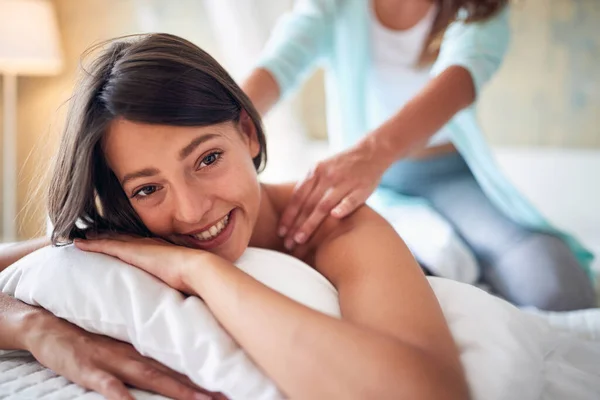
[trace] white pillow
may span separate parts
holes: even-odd
[[[0,290],[33,305],[39,305],[87,330],[132,343],[141,353],[187,375],[198,384],[210,390],[222,392],[232,399],[277,399],[282,397],[275,386],[234,342],[218,323],[204,304],[197,298],[184,296],[145,272],[108,256],[80,251],[73,246],[61,248],[45,248],[34,253],[16,263],[0,274]],[[563,371],[567,370],[561,358],[569,352],[549,356],[546,346],[551,338],[553,349],[560,343],[549,335],[550,329],[544,322],[524,313],[507,303],[471,286],[439,278],[430,278],[429,282],[437,296],[461,354],[461,358],[474,398],[487,400],[513,398],[537,400],[542,392],[549,358]],[[236,265],[268,286],[306,305],[333,316],[340,316],[337,294],[332,285],[311,267],[285,254],[259,249],[248,249]],[[582,373],[574,369],[573,380],[582,383]]]
[[[91,332],[103,334],[133,344],[140,353],[153,358],[186,375],[206,389],[222,392],[232,399],[283,399],[275,386],[249,358],[219,324],[202,301],[195,297],[186,297],[149,274],[109,256],[83,252],[72,246],[60,248],[45,248],[33,253],[14,264],[0,274],[0,289],[29,304],[38,305],[67,320]],[[337,293],[331,284],[313,269],[307,269],[303,263],[293,257],[262,249],[249,249],[237,262],[238,267],[275,289],[300,302],[331,315],[339,315]],[[285,264],[284,269],[274,268],[280,263]]]

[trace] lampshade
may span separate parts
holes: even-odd
[[[59,32],[52,2],[47,0],[0,0],[0,74],[25,75],[50,75],[58,73],[62,67],[62,56],[59,38]]]

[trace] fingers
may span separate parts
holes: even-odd
[[[150,257],[147,251],[136,251],[134,247],[134,243],[130,241],[124,241],[111,239],[85,240],[77,239],[74,242],[75,246],[81,250],[85,251],[105,254],[117,258],[126,263],[140,268],[154,275],[154,270],[146,265],[143,261]]]
[[[124,261],[129,262],[122,257],[126,257],[127,252],[125,250],[128,242],[125,242],[113,239],[99,239],[89,240],[75,239],[74,242],[75,246],[80,249],[85,251],[103,253],[115,257],[119,258]]]
[[[311,191],[299,206],[295,219],[287,229],[287,234],[284,240],[284,246],[291,251],[296,244],[299,243],[298,239],[300,239],[302,243],[308,239],[303,232],[299,232],[298,229],[305,221],[315,208],[315,206],[323,196],[328,187],[321,184],[315,184]]]
[[[154,367],[177,380],[178,381],[194,390],[199,391],[202,393],[211,394],[214,398],[214,394],[204,389],[193,382],[190,378],[185,375],[173,370],[157,361],[143,356],[139,355],[141,357],[147,362],[151,364]]]
[[[360,195],[356,192],[352,192],[344,197],[335,208],[331,209],[331,215],[336,218],[343,218],[349,215],[353,212],[360,206],[365,203],[366,197]]]
[[[211,400],[209,392],[202,390],[189,381],[183,379],[175,372],[170,370],[166,373],[166,367],[162,368],[155,366],[157,365],[145,359],[143,360],[133,360],[123,363],[119,366],[119,371],[115,371],[116,375],[125,382],[140,389],[151,391],[173,399],[182,400]]]
[[[309,199],[305,202],[305,207],[298,218],[295,222],[295,226],[292,232],[293,241],[298,244],[303,244],[308,240],[323,221],[331,212],[334,207],[341,201],[347,193],[348,189],[344,188],[332,188],[324,190],[323,195],[320,190],[315,190]]]
[[[86,239],[92,240],[103,239],[107,239],[122,240],[124,241],[129,240],[142,239],[144,238],[133,235],[120,233],[112,231],[90,231],[85,232]]]
[[[74,243],[80,250],[101,253],[115,257],[126,263],[136,267],[156,277],[175,289],[189,293],[194,293],[185,283],[183,279],[184,270],[189,264],[193,264],[192,258],[188,257],[192,252],[195,256],[199,252],[150,238],[130,238],[126,240],[105,239],[91,240],[76,239]],[[169,264],[169,268],[164,267]]]
[[[154,392],[164,396],[178,400],[209,400],[213,398],[211,393],[196,386],[186,377],[173,371],[164,366],[158,367],[148,359],[141,361],[132,360],[119,364],[119,370],[113,371],[114,375],[102,369],[94,368],[90,371],[82,374],[83,378],[78,383],[87,388],[101,394],[109,400],[135,400],[126,387],[124,382],[137,388]]]
[[[295,188],[289,203],[286,207],[280,221],[280,225],[278,231],[279,237],[284,237],[288,234],[302,207],[306,199],[311,193],[317,182],[317,177],[314,172],[312,175],[305,180],[299,183]]]
[[[44,338],[46,350],[42,351],[35,347],[30,349],[39,362],[70,380],[88,389],[96,391],[110,400],[134,400],[125,385],[126,383],[139,388],[152,391],[171,398],[181,400],[212,399],[212,394],[200,388],[184,376],[155,361],[145,357],[138,353],[132,345],[103,336],[89,333],[65,321],[53,317],[57,324],[45,325],[41,328],[47,332]]]
[[[132,237],[124,235],[119,235],[108,238],[89,240],[75,239],[74,242],[75,246],[82,250],[92,252],[101,253],[115,257],[131,265],[140,265],[146,258],[151,257],[148,253],[148,251],[142,251],[136,251],[136,245],[149,244],[149,242],[145,242],[144,239],[133,239]]]
[[[128,389],[125,386],[122,381],[109,373],[99,369],[92,369],[94,370],[82,374],[83,377],[80,382],[75,382],[91,390],[98,392],[109,400],[134,400],[134,397],[130,394]]]
[[[112,344],[117,346],[119,354],[123,357],[120,362],[103,363],[105,368],[110,370],[117,376],[130,385],[143,389],[155,392],[168,397],[180,400],[204,400],[215,399],[216,394],[203,389],[186,376],[153,359],[140,354],[131,344],[121,342],[115,343],[111,340]],[[103,361],[109,357],[103,357]]]

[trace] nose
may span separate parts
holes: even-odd
[[[173,204],[174,210],[173,216],[177,222],[189,225],[199,224],[202,220],[204,216],[212,207],[213,202],[212,197],[204,188],[201,190],[194,185],[186,184],[172,190],[174,200]]]

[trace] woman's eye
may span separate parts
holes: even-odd
[[[135,192],[134,197],[138,197],[142,198],[150,196],[152,194],[157,191],[157,187],[155,186],[146,186]]]
[[[199,169],[206,167],[218,161],[222,153],[216,152],[209,154],[203,158],[198,168]]]

